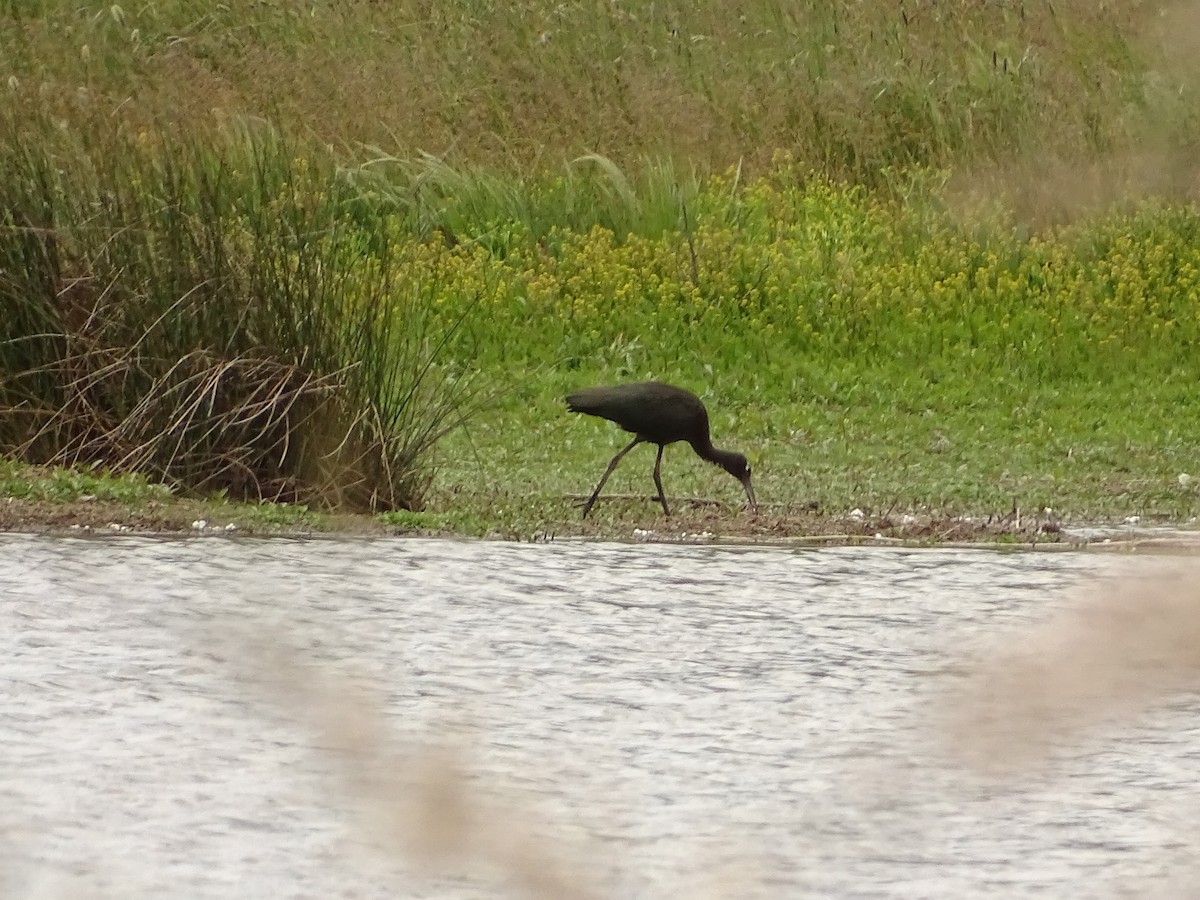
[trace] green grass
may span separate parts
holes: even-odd
[[[840,518],[856,507],[869,514],[1003,515],[1015,505],[1028,513],[1050,508],[1068,521],[1087,522],[1119,520],[1129,515],[1181,523],[1200,513],[1200,496],[1195,483],[1181,484],[1178,475],[1200,473],[1200,453],[1193,436],[1200,432],[1200,407],[1186,382],[1152,390],[1135,379],[1099,387],[1039,388],[962,381],[934,388],[916,385],[903,372],[879,372],[858,379],[849,397],[833,402],[804,391],[789,399],[761,400],[731,376],[707,392],[717,444],[745,451],[753,463],[758,500],[766,506],[802,508],[815,502],[825,514]],[[434,493],[433,510],[466,506],[505,519],[507,530],[527,534],[573,526],[577,516],[566,496],[588,494],[610,457],[627,439],[613,425],[567,414],[560,399],[569,387],[605,380],[598,372],[577,379],[548,377],[526,385],[533,402],[509,400],[444,445],[440,491]],[[698,460],[684,444],[667,450],[664,480],[669,497],[713,497],[735,510],[743,501],[736,481]],[[653,449],[638,449],[628,456],[609,482],[606,493],[652,495]],[[602,500],[595,513],[617,526],[669,527],[649,500],[608,509]]]
[[[173,492],[169,486],[148,481],[146,477],[137,473],[117,475],[96,468],[76,469],[57,468],[37,470],[0,458],[0,496],[28,500],[61,503],[80,500],[84,498],[135,505],[167,501],[172,498]]]
[[[259,530],[277,528],[293,528],[307,526],[319,531],[326,526],[326,517],[302,504],[274,503],[213,503],[208,509],[214,523],[233,522],[241,527],[249,526]]]
[[[52,522],[60,528],[70,524],[107,529],[109,523],[170,531],[225,531],[230,524],[235,532],[255,534],[306,531],[327,531],[338,526],[332,518],[302,504],[236,502],[218,494],[205,499],[185,498],[166,484],[152,482],[139,473],[116,474],[98,467],[35,467],[0,458],[0,497],[23,503],[18,511],[4,510],[17,527],[43,527]]]

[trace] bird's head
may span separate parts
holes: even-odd
[[[743,454],[735,452],[723,452],[718,464],[737,479],[744,487],[751,508],[757,511],[757,504],[751,480],[751,467],[748,460]]]

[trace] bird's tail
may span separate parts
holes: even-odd
[[[605,395],[603,389],[593,388],[585,388],[572,392],[566,396],[566,404],[569,412],[595,415],[599,413],[599,406]]]

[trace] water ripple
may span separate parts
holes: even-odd
[[[267,652],[276,641],[329,676],[376,691],[387,732],[413,748],[452,738],[467,759],[472,787],[485,794],[516,790],[548,845],[581,848],[574,873],[604,896],[869,897],[1104,896],[1133,883],[1143,893],[1171,885],[1195,804],[1196,702],[1179,697],[1113,736],[1064,751],[1058,771],[1002,788],[948,767],[930,752],[919,714],[936,686],[953,679],[974,647],[1047,617],[1079,577],[1126,572],[1151,563],[1078,554],[839,548],[802,550],[579,543],[536,545],[424,540],[227,540],[71,539],[3,535],[0,539],[0,661],[8,688],[0,705],[3,884],[13,893],[44,896],[355,897],[441,897],[495,896],[479,877],[423,877],[413,858],[361,865],[351,804],[330,785],[332,766],[316,738],[244,682],[256,648],[212,640],[225,632],[257,636]]]

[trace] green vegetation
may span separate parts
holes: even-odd
[[[1049,507],[1071,520],[1200,515],[1200,403],[1200,221],[1189,160],[1200,137],[1195,56],[1187,50],[1200,25],[1186,3],[780,3],[720,4],[397,2],[205,4],[168,0],[132,8],[45,1],[0,9],[0,417],[0,446],[15,460],[139,473],[183,493],[300,500],[316,506],[384,511],[396,527],[513,536],[662,527],[653,504],[613,498],[584,529],[567,497],[587,493],[622,439],[607,425],[566,415],[560,398],[577,385],[654,377],[694,387],[709,404],[716,441],[751,456],[767,530],[786,533],[802,512],[990,516]],[[738,504],[738,484],[674,447],[664,476],[668,493]],[[613,477],[612,492],[649,495],[650,451],[635,452]],[[700,505],[673,522],[677,531],[744,527]]]
[[[733,9],[715,0],[594,2],[354,0],[332,4],[298,0],[212,4],[195,0],[153,0],[136,5],[56,0],[11,0],[3,5],[0,51],[13,99],[73,121],[92,112],[140,127],[166,122],[188,129],[245,116],[273,118],[332,146],[377,145],[404,159],[431,151],[459,166],[523,172],[557,168],[562,159],[599,151],[625,169],[664,155],[689,165],[720,169],[741,159],[760,170],[780,147],[834,176],[874,180],[886,166],[947,166],[1037,152],[1040,176],[1048,153],[1076,164],[1113,153],[1183,150],[1196,133],[1195,16],[1190,3],[1013,0],[987,3],[750,0]]]
[[[1014,228],[965,226],[937,208],[939,196],[912,191],[902,205],[778,167],[773,175],[734,189],[725,177],[711,177],[693,203],[696,229],[618,242],[604,230],[508,249],[502,259],[458,250],[439,251],[464,281],[491,278],[486,329],[464,332],[487,371],[522,373],[507,385],[499,408],[469,432],[451,439],[445,476],[459,493],[492,484],[511,502],[532,484],[545,496],[587,492],[622,439],[607,426],[565,415],[560,398],[573,386],[616,379],[663,377],[697,387],[709,402],[718,441],[750,452],[762,500],[802,505],[811,502],[838,515],[851,509],[991,513],[1049,507],[1076,520],[1140,515],[1184,520],[1200,512],[1196,490],[1184,475],[1200,471],[1200,405],[1194,397],[1199,355],[1200,209],[1154,202],[1025,238]],[[679,449],[670,454],[668,491],[737,500],[738,485]],[[614,491],[648,492],[650,460],[632,456],[614,476]],[[539,527],[551,528],[561,509],[545,511]],[[490,496],[486,507],[502,511],[506,504]],[[632,511],[646,522],[654,507]]]
[[[331,158],[296,154],[274,135],[237,135],[220,142],[137,141],[25,131],[15,143],[0,146],[0,301],[6,313],[0,323],[0,445],[33,464],[103,464],[117,471],[137,471],[196,492],[226,489],[241,497],[283,500],[298,497],[358,509],[417,507],[429,482],[421,456],[462,414],[469,389],[460,366],[448,367],[439,355],[454,325],[432,332],[429,319],[437,294],[437,282],[397,277],[408,248],[387,215],[354,216],[357,194],[339,193]]]
[[[0,459],[0,524],[0,528],[25,530],[58,529],[111,531],[140,530],[175,532],[185,531],[251,534],[308,533],[333,529],[362,530],[361,523],[343,522],[302,505],[283,503],[245,503],[232,501],[218,494],[202,500],[179,497],[168,488],[136,473],[117,475],[94,466],[71,468],[42,468]]]
[[[116,476],[90,469],[81,470],[53,469],[34,474],[28,467],[0,459],[0,496],[40,501],[59,502],[77,501],[86,498],[134,505],[170,499],[172,492],[164,485],[152,483],[139,474]]]

